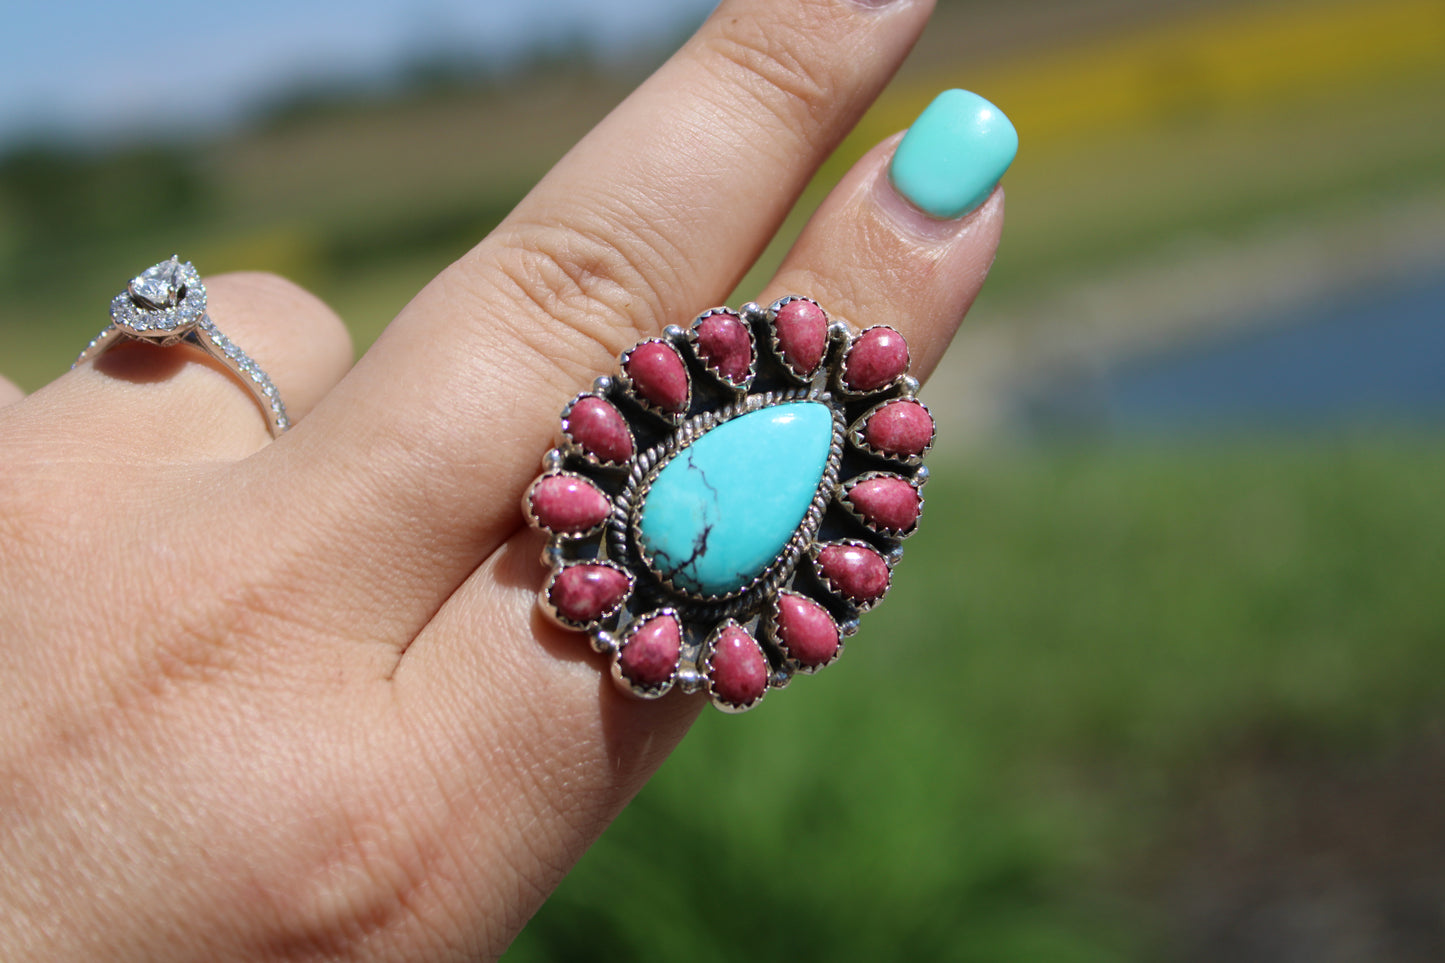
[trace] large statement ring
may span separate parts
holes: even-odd
[[[920,465],[934,438],[934,419],[915,396],[919,383],[907,375],[909,356],[903,336],[886,325],[857,331],[806,298],[791,296],[764,307],[706,310],[686,330],[676,326],[623,352],[616,376],[600,378],[563,410],[558,445],[544,456],[542,473],[523,496],[523,511],[529,522],[550,535],[543,562],[552,568],[538,603],[561,626],[587,632],[596,651],[610,655],[614,680],[628,693],[653,699],[673,688],[706,692],[723,711],[744,711],[800,673],[812,673],[836,660],[863,612],[882,600],[902,553],[901,542],[917,528],[927,470]]]
[[[219,362],[247,387],[261,408],[274,438],[290,426],[286,410],[274,382],[248,355],[218,330],[206,313],[206,291],[193,265],[174,257],[153,266],[131,280],[126,288],[111,301],[111,322],[80,354],[74,365],[96,358],[124,339],[141,340],[164,346],[185,343],[197,346]]]

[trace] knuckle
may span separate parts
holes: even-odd
[[[442,851],[422,852],[406,830],[386,819],[348,814],[327,829],[329,845],[306,864],[298,867],[274,908],[279,922],[267,948],[266,958],[343,959],[364,955],[362,949],[407,938],[438,953],[446,946],[455,949],[463,942],[461,932],[428,891],[428,879],[435,873],[445,876]]]
[[[227,592],[226,603],[196,602],[154,595],[133,601],[132,625],[136,646],[128,669],[115,679],[115,703],[148,712],[147,707],[197,687],[212,687],[236,669],[241,643],[237,639],[253,616],[247,608],[228,609],[226,604],[237,600]]]
[[[798,41],[812,34],[807,28],[783,36],[750,18],[732,18],[723,22],[708,42],[719,70],[731,74],[742,73],[742,88],[751,94],[757,105],[772,112],[782,121],[789,124],[811,126],[810,121],[835,99],[839,80],[825,58],[808,56],[814,44]]]
[[[172,565],[162,558],[152,560],[151,571],[160,575],[159,586],[136,601],[132,616],[136,655],[123,683],[145,704],[196,690],[209,690],[260,675],[274,677],[280,666],[291,666],[285,652],[299,639],[315,640],[328,638],[325,626],[306,618],[312,611],[284,571],[239,569],[229,572],[203,571],[199,553],[178,545]],[[206,592],[177,592],[173,586],[208,584]]]
[[[387,956],[376,949],[407,942],[421,958],[452,958],[464,943],[464,932],[433,892],[434,881],[452,874],[449,855],[441,844],[412,832],[402,821],[404,815],[379,812],[381,801],[368,790],[342,789],[322,812],[283,810],[279,818],[289,822],[291,830],[305,832],[304,840],[298,839],[281,873],[271,873],[263,904],[270,922],[257,947],[257,957],[272,960],[342,960]]]
[[[573,364],[583,371],[605,370],[606,364],[649,327],[660,312],[657,293],[677,283],[659,238],[644,236],[631,226],[648,220],[631,212],[615,211],[567,225],[538,223],[518,224],[512,228],[505,251],[494,263],[502,296],[522,309],[503,316],[516,326],[515,334],[521,343],[563,365]]]
[[[236,636],[246,633],[245,623],[252,617],[247,609],[226,610],[218,606],[205,605],[199,608],[176,608],[167,606],[165,611],[153,611],[142,624],[156,626],[148,645],[143,648],[136,675],[140,688],[155,697],[196,684],[213,684],[235,667],[239,643]]]

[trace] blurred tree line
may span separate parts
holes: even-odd
[[[142,134],[132,141],[90,143],[83,135],[41,132],[0,141],[0,290],[16,294],[38,270],[108,259],[122,249],[171,243],[174,237],[202,237],[234,219],[226,172],[214,162],[217,145],[233,135],[220,127],[177,136],[163,133]],[[575,77],[586,83],[612,67],[602,62],[583,37],[566,33],[500,64],[463,49],[440,44],[403,59],[391,69],[370,77],[335,77],[289,85],[255,107],[234,132],[244,139],[298,130],[329,119],[388,115],[389,109],[464,100],[470,104],[501,97],[534,78]],[[398,250],[439,252],[439,256],[455,256],[497,223],[519,197],[515,185],[495,185],[499,197],[463,198],[443,210],[428,210],[400,220],[362,217],[341,226],[315,220],[311,265],[324,273],[352,271],[395,256]],[[365,185],[358,185],[358,201],[368,197]]]
[[[0,208],[11,248],[0,269],[14,278],[68,250],[73,257],[74,246],[109,242],[153,229],[160,222],[192,221],[204,215],[211,192],[194,150],[182,146],[142,145],[104,151],[87,151],[58,143],[36,142],[19,146],[0,157]]]

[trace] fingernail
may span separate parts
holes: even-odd
[[[890,181],[901,195],[928,215],[941,219],[954,219],[970,213],[985,201],[1016,155],[1019,140],[1015,128],[1001,110],[977,94],[954,88],[938,95],[922,112],[900,142],[889,166]]]

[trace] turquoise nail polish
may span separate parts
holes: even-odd
[[[1015,129],[1003,112],[982,97],[959,88],[941,92],[919,116],[898,145],[890,166],[890,178],[896,190],[917,207],[934,218],[953,219],[973,211],[985,201],[1016,155],[1019,140]]]

